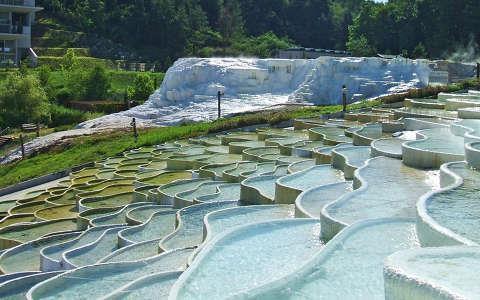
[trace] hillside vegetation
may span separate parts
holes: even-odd
[[[40,0],[38,4],[47,8],[40,14],[41,32],[35,43],[40,47],[75,47],[88,48],[95,57],[156,61],[164,69],[168,68],[175,59],[183,56],[242,55],[271,56],[276,49],[297,45],[306,47],[348,49],[359,55],[370,55],[378,52],[404,55],[414,57],[445,57],[480,41],[480,7],[477,0],[391,0],[385,4],[364,0],[293,0],[289,1],[267,0],[125,0]]]

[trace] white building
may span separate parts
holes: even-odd
[[[35,13],[43,9],[35,6],[35,0],[0,0],[0,66],[18,65],[21,58],[28,54],[34,56],[34,60],[37,57],[31,48],[31,28],[35,18]]]

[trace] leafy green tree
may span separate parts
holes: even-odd
[[[48,98],[37,77],[33,75],[27,75],[23,76],[19,73],[14,73],[9,75],[0,85],[0,119],[4,122],[3,126],[17,126],[23,123],[46,121],[50,118]]]
[[[353,53],[353,55],[358,56],[372,56],[376,54],[376,51],[374,47],[370,45],[368,40],[365,36],[361,36],[358,38],[350,39],[347,43],[347,49]]]
[[[70,48],[66,50],[66,52],[64,56],[63,56],[60,64],[63,71],[67,71],[68,72],[73,71],[77,68],[79,67],[79,62],[74,50]]]
[[[108,94],[111,87],[111,77],[107,73],[105,67],[97,65],[89,71],[87,77],[85,81],[85,98],[88,100],[105,100]]]
[[[411,56],[416,59],[421,58],[426,58],[428,57],[428,53],[424,45],[420,42],[414,49]]]
[[[129,100],[137,101],[142,102],[146,101],[155,90],[155,84],[152,78],[147,74],[138,74],[135,79],[133,86],[127,87],[127,96]]]

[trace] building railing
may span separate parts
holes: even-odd
[[[30,27],[28,26],[7,25],[0,25],[0,33],[17,34],[29,34],[30,32]]]
[[[0,5],[7,5],[18,6],[22,6],[35,7],[35,0],[0,0]]]

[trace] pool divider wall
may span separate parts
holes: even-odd
[[[445,287],[438,284],[434,278],[439,274],[435,274],[432,278],[425,277],[425,274],[420,275],[416,274],[414,270],[405,269],[404,265],[416,258],[424,257],[430,260],[434,259],[438,261],[443,259],[446,263],[454,257],[468,257],[479,256],[479,248],[475,247],[441,247],[437,248],[424,248],[399,251],[386,258],[384,269],[385,294],[386,299],[395,300],[412,300],[435,299],[440,300],[467,299],[466,295],[461,295],[462,290],[451,287]],[[462,265],[463,268],[470,268],[474,266]],[[455,266],[458,264],[452,262]]]
[[[257,205],[261,204],[262,205],[266,205],[273,204],[274,199],[272,199],[268,196],[263,194],[259,189],[250,185],[250,182],[255,181],[259,176],[248,178],[241,182],[240,202],[244,204]],[[271,176],[261,176],[265,179],[270,179],[279,178],[278,176],[274,176],[270,175]]]
[[[430,130],[435,130],[435,134],[441,134],[441,131],[450,130],[447,128],[443,128],[441,129],[437,128],[435,129],[431,129],[423,130],[417,133],[418,140],[408,141],[402,144],[402,155],[404,164],[411,167],[423,169],[429,169],[440,168],[442,164],[450,162],[459,161],[464,160],[464,155],[457,154],[453,153],[441,152],[432,151],[414,147],[415,144],[423,142],[427,142],[429,138],[427,134],[429,133],[432,134]]]
[[[450,176],[452,178],[451,185],[445,186],[442,189],[431,192],[421,197],[417,203],[416,212],[417,210],[416,227],[417,235],[423,247],[431,247],[454,246],[458,245],[477,246],[477,244],[461,236],[442,226],[431,217],[428,213],[427,207],[432,198],[433,197],[438,194],[447,193],[459,187],[463,184],[463,179],[451,171],[448,167],[453,164],[457,164],[455,162],[441,165],[442,177]],[[445,179],[442,179],[444,184],[450,182]]]
[[[474,143],[469,143],[465,145],[465,155],[467,163],[473,168],[477,170],[480,170],[480,142],[472,142]]]

